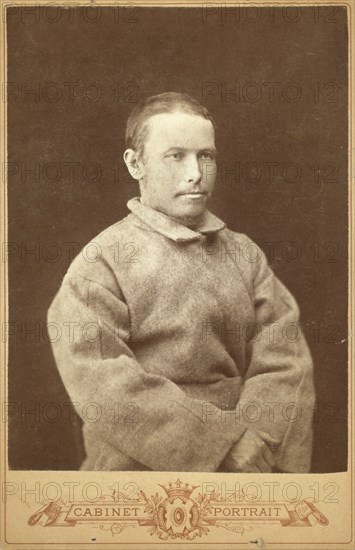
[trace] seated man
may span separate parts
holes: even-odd
[[[314,396],[311,359],[307,345],[298,325],[298,307],[293,297],[272,272],[261,249],[245,235],[231,231],[205,207],[213,191],[216,174],[214,127],[209,112],[194,99],[185,94],[170,92],[148,98],[134,109],[127,123],[125,161],[131,175],[139,182],[140,197],[129,200],[130,214],[101,233],[75,258],[49,311],[49,323],[71,323],[70,337],[53,342],[53,350],[60,373],[74,405],[84,421],[84,439],[87,458],[81,468],[85,470],[133,470],[267,472],[273,471],[306,472],[310,469]]]

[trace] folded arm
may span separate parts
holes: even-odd
[[[84,404],[95,402],[99,405],[102,415],[95,425],[95,431],[100,438],[130,457],[154,470],[189,471],[215,471],[229,450],[240,437],[246,428],[233,422],[221,424],[218,418],[203,422],[203,402],[187,397],[183,391],[169,379],[146,372],[129,347],[129,312],[116,280],[108,267],[96,265],[94,271],[101,283],[71,272],[67,274],[60,289],[49,310],[48,322],[71,327],[70,335],[52,343],[53,351],[59,371],[74,405],[80,415]],[[122,406],[132,402],[138,412],[138,423],[125,423],[115,417],[113,410],[116,403]]]
[[[255,308],[255,329],[253,337],[248,344],[249,364],[245,375],[243,388],[238,406],[241,422],[248,430],[230,452],[228,457],[230,466],[235,461],[235,468],[239,467],[244,456],[243,467],[248,468],[252,462],[255,466],[255,455],[262,456],[264,452],[260,439],[273,449],[277,467],[282,470],[299,472],[309,471],[312,445],[312,428],[314,401],[313,370],[312,361],[307,344],[299,324],[299,309],[292,295],[274,274],[268,265],[266,257],[259,248],[259,260],[249,266],[251,283],[249,290]],[[249,437],[249,431],[253,432],[255,437]],[[249,439],[249,447],[244,441]],[[274,462],[271,458],[269,468]]]

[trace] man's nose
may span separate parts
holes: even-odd
[[[202,173],[199,161],[196,156],[189,158],[188,161],[186,169],[187,181],[191,183],[198,183],[201,181],[202,177]]]

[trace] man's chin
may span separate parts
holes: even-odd
[[[186,195],[178,198],[180,198],[180,203],[176,209],[181,211],[181,215],[194,216],[198,216],[202,214],[206,209],[209,196],[205,194],[197,198],[193,198]]]
[[[193,228],[199,226],[199,225],[204,217],[205,209],[206,211],[206,205],[194,205],[187,208],[180,209],[174,213],[172,217],[179,221],[181,223],[189,227]]]

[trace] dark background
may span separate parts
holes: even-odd
[[[137,185],[126,176],[122,159],[125,123],[130,110],[141,97],[170,90],[187,92],[206,104],[216,119],[220,170],[211,210],[227,222],[231,229],[248,234],[267,254],[277,275],[295,295],[301,310],[303,327],[314,359],[318,405],[315,419],[313,472],[344,471],[347,467],[347,54],[346,8],[326,6],[313,8],[213,10],[206,13],[200,8],[87,8],[63,9],[43,7],[11,8],[8,12],[8,132],[9,176],[8,180],[10,317],[9,394],[9,464],[14,469],[77,469],[83,457],[80,421],[69,414],[69,399],[58,374],[46,333],[46,312],[73,257],[70,247],[76,252],[102,229],[127,215],[126,200],[139,194]]]

